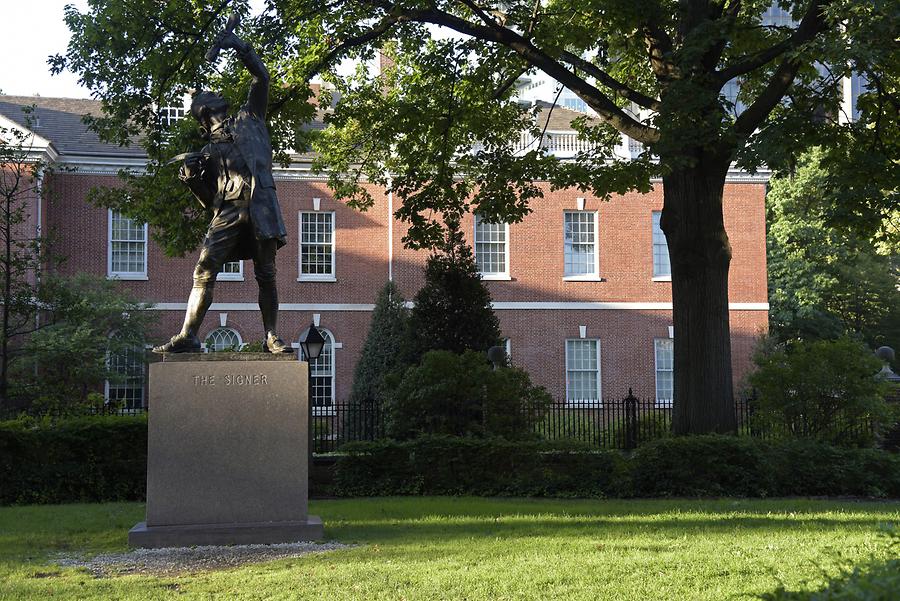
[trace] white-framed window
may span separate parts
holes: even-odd
[[[217,275],[217,281],[244,281],[243,268],[243,261],[241,260],[224,263],[221,271]]]
[[[310,372],[312,397],[311,401],[314,414],[327,415],[334,411],[335,395],[335,374],[334,337],[327,329],[317,328],[319,332],[325,340],[325,344],[319,356],[310,363]],[[300,341],[305,337],[308,330],[304,330],[300,337]],[[300,359],[305,360],[301,346]]]
[[[300,211],[299,216],[300,245],[299,254],[299,281],[335,281],[335,234],[334,230],[335,212],[310,212]]]
[[[235,351],[240,350],[243,345],[242,340],[238,332],[230,328],[224,327],[219,327],[208,334],[205,340],[206,348],[208,352],[230,351],[229,350]]]
[[[600,404],[601,400],[600,355],[600,343],[598,339],[567,339],[565,343],[566,365],[566,398],[568,403],[589,404]]]
[[[580,112],[587,113],[588,109],[586,102],[573,94],[570,96],[565,96],[562,100],[562,104],[567,108]]]
[[[599,279],[597,234],[598,226],[597,211],[564,211],[564,277],[568,279]]]
[[[660,226],[661,211],[652,211],[652,237],[653,269],[653,278],[658,280],[665,281],[671,280],[671,270],[670,259],[665,235]]]
[[[168,106],[170,107],[163,107],[159,109],[159,113],[160,122],[164,127],[168,127],[185,117],[187,113],[187,109],[184,107]]]
[[[656,386],[656,406],[661,407],[671,407],[673,402],[674,394],[674,340],[670,338],[655,338],[654,343]]]
[[[789,11],[781,7],[774,1],[764,12],[761,19],[764,26],[771,26],[789,28],[796,26],[797,22],[793,20]]]
[[[110,209],[108,213],[108,277],[118,279],[147,280],[147,238],[148,233],[147,224],[142,224]]]
[[[509,225],[505,223],[485,223],[477,213],[474,217],[474,247],[476,263],[483,279],[487,280],[510,279],[509,272]]]
[[[746,110],[746,106],[739,98],[742,82],[740,78],[734,78],[725,83],[720,94],[730,106],[727,110],[731,113],[733,117],[737,117]]]
[[[127,348],[117,353],[107,353],[107,364],[110,370],[119,376],[114,379],[105,381],[105,397],[108,403],[113,404],[124,410],[135,410],[142,409],[145,405],[144,385],[145,381],[145,350],[142,344]]]

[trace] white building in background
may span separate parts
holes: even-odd
[[[553,105],[593,117],[598,115],[586,103],[573,92],[545,73],[539,71],[521,78],[516,83],[516,95],[520,101],[535,104],[541,103],[548,108]],[[854,73],[852,77],[843,78],[843,97],[838,118],[843,123],[857,119],[859,115],[857,101],[859,94],[866,91],[865,78]],[[542,145],[550,152],[559,156],[572,155],[581,148],[569,129],[567,138],[562,131],[558,132],[548,129]],[[774,28],[794,28],[798,23],[792,19],[790,13],[774,3],[762,14],[762,26]],[[720,94],[728,101],[731,113],[736,117],[748,107],[738,99],[740,87],[740,78],[735,78],[726,83]],[[622,142],[614,151],[618,158],[635,158],[644,151],[643,145],[623,135]],[[629,110],[636,116],[645,119],[651,116],[650,111],[633,105]],[[533,141],[522,139],[521,147],[529,148]],[[824,78],[828,73],[823,66],[820,70]]]

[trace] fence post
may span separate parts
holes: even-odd
[[[637,411],[638,400],[634,396],[631,388],[629,388],[628,395],[624,400],[625,416],[625,449],[630,450],[635,449],[637,445],[637,428],[638,424]]]
[[[356,421],[364,424],[361,428],[364,433],[364,440],[373,441],[376,439],[376,429],[377,429],[375,412],[376,408],[375,398],[370,395],[364,398],[360,407],[361,411],[360,419]]]

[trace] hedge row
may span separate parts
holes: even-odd
[[[146,492],[147,417],[96,416],[67,419],[48,423],[0,422],[0,504],[51,503],[95,501],[143,500]]]
[[[645,444],[633,453],[595,451],[574,443],[513,442],[500,439],[471,439],[429,437],[407,442],[388,441],[350,444],[334,463],[333,471],[314,469],[311,491],[342,496],[396,495],[484,495],[578,497],[751,496],[831,496],[840,495],[900,498],[900,455],[879,450],[839,448],[803,440],[773,444],[745,437],[702,436],[662,439]],[[52,423],[0,422],[0,504],[128,500],[144,499],[146,483],[147,418],[110,416],[70,419]]]
[[[841,496],[900,497],[900,455],[873,449],[838,448],[809,441],[769,443],[745,437],[701,436],[655,440],[628,454],[617,451],[591,451],[581,447],[489,440],[424,438],[408,442],[357,443],[346,448],[347,454],[336,460],[333,494],[344,496],[424,494],[444,495],[449,494],[576,497],[765,496]]]

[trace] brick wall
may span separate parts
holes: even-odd
[[[292,308],[281,312],[280,330],[286,340],[296,341],[316,312],[340,345],[334,353],[337,367],[336,398],[346,399],[371,316],[365,306],[371,304],[390,273],[406,298],[411,299],[423,282],[422,271],[428,253],[402,248],[405,226],[388,217],[401,203],[373,185],[370,189],[376,204],[366,212],[357,212],[334,200],[323,181],[279,179],[278,190],[289,239],[277,258],[280,302]],[[671,301],[671,283],[652,281],[651,211],[662,209],[662,192],[659,184],[648,195],[628,194],[604,202],[578,191],[545,189],[545,197],[532,203],[533,212],[522,223],[510,225],[510,280],[487,282],[494,300],[501,303],[545,303],[598,302],[663,303]],[[655,394],[653,338],[667,336],[672,312],[658,309],[504,309],[497,309],[504,335],[510,337],[513,362],[526,368],[558,398],[565,397],[565,338],[578,338],[580,324],[587,327],[587,337],[600,339],[602,391],[604,397],[621,397],[631,386],[640,397]],[[57,251],[70,258],[63,268],[66,273],[86,272],[106,276],[108,211],[87,205],[85,198],[92,185],[117,185],[113,176],[62,173],[52,176],[53,200],[46,211],[48,224],[58,235]],[[725,186],[725,221],[734,253],[729,283],[732,303],[766,303],[764,183],[736,183]],[[142,301],[177,304],[175,308],[159,312],[158,334],[160,341],[179,330],[197,253],[178,259],[167,258],[152,242],[148,251],[148,280],[120,283]],[[335,211],[335,282],[298,282],[298,212],[313,210],[313,198],[320,198],[320,211]],[[599,269],[602,282],[563,280],[563,210],[576,210],[578,196],[585,196],[585,210],[599,212]],[[222,313],[246,343],[261,338],[262,328],[255,305],[257,293],[250,261],[244,261],[244,282],[222,281],[216,285],[216,302],[204,325],[202,336],[219,326]],[[766,310],[731,310],[733,361],[736,384],[748,372],[754,339],[768,327]],[[470,216],[462,225],[471,241],[474,227]],[[222,309],[222,303],[241,304]]]

